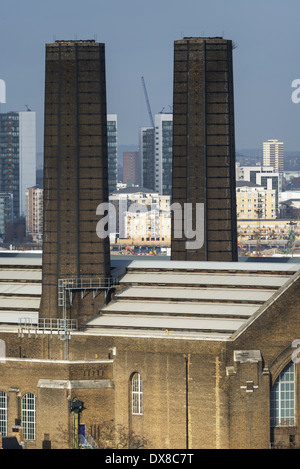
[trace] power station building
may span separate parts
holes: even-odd
[[[91,41],[60,41],[47,46],[46,67],[45,123],[44,240],[43,253],[2,253],[0,259],[0,431],[3,437],[12,434],[16,422],[22,426],[26,448],[116,448],[124,439],[117,429],[123,428],[131,437],[130,448],[145,447],[156,449],[219,449],[268,448],[279,443],[296,447],[300,445],[299,408],[300,385],[298,360],[300,339],[299,305],[300,301],[300,264],[294,258],[284,262],[234,262],[233,231],[234,214],[231,210],[231,164],[229,148],[219,136],[220,147],[206,145],[216,155],[201,159],[199,171],[185,163],[182,169],[184,190],[188,192],[198,184],[199,194],[187,200],[210,201],[205,220],[214,219],[216,235],[213,246],[206,237],[207,253],[213,253],[212,258],[202,260],[110,259],[108,247],[102,238],[96,238],[96,203],[105,202],[107,194],[106,111],[104,46]],[[214,85],[205,81],[207,87],[216,85],[221,67],[220,100],[227,102],[208,119],[219,118],[220,134],[232,131],[227,99],[223,94],[224,76],[229,76],[231,43],[220,39],[208,39],[183,40],[182,68],[194,65],[198,69],[204,53],[209,57],[210,46],[224,55],[224,61],[205,62],[207,69],[213,67]],[[211,191],[224,186],[219,206]],[[185,113],[182,107],[182,119],[193,121],[194,115]],[[186,186],[188,169],[196,181]],[[178,120],[173,149],[178,150]],[[214,165],[219,185],[214,180],[210,164]],[[191,164],[193,156],[190,149],[187,157]],[[229,218],[222,219],[222,206]],[[204,199],[203,183],[208,191]]]

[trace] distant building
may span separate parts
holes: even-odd
[[[269,166],[248,166],[241,167],[237,164],[236,173],[236,177],[237,181],[248,181],[263,187],[266,189],[271,190],[271,189],[275,190],[276,196],[276,212],[278,211],[278,207],[279,199],[281,191],[282,183],[282,176],[279,172],[274,172],[274,168]]]
[[[7,226],[13,222],[13,194],[11,193],[0,193],[0,236],[5,236]]]
[[[135,238],[141,237],[148,238],[154,238],[167,236],[167,224],[170,230],[170,222],[165,220],[170,217],[170,196],[166,195],[161,195],[156,192],[145,188],[135,187],[130,187],[121,189],[110,195],[109,200],[114,205],[116,217],[116,238],[125,238],[133,236],[133,232]],[[141,236],[139,233],[139,228],[141,231]],[[163,217],[165,221],[162,221]]]
[[[134,243],[155,242],[153,243],[163,242],[166,244],[170,244],[171,222],[170,210],[163,211],[156,208],[151,209],[151,206],[147,206],[147,211],[144,210],[144,207],[141,207],[141,212],[139,213],[126,212],[125,217],[125,237],[131,239]]]
[[[139,153],[138,151],[131,151],[127,152],[123,152],[123,183],[126,184],[141,185],[141,177]]]
[[[263,187],[254,183],[245,181],[246,182],[237,182],[236,192],[237,208],[237,213],[238,219],[254,219],[258,218],[267,219],[275,219],[277,214],[276,209],[276,191],[273,189],[266,189]]]
[[[155,191],[155,129],[152,127],[142,127],[140,130],[139,141],[139,145],[140,159],[142,167],[141,170],[142,186],[154,191]]]
[[[299,220],[300,218],[300,199],[290,199],[279,202],[279,208],[280,218],[282,219],[295,220]]]
[[[236,165],[236,180],[239,181],[250,181],[254,183],[256,183],[256,174],[259,173],[274,173],[274,168],[270,166],[263,166],[259,165],[251,166],[241,166],[238,162]]]
[[[274,171],[279,173],[283,173],[284,169],[284,146],[283,142],[279,142],[278,140],[269,140],[263,143],[263,166],[270,166],[274,167]]]
[[[155,189],[158,193],[166,195],[171,195],[172,189],[172,144],[173,122],[173,115],[170,113],[161,113],[155,115]]]
[[[30,187],[36,185],[36,113],[32,111],[26,111],[24,112],[12,112],[0,114],[0,192],[13,193],[13,214],[15,219],[26,215],[26,190]]]
[[[142,127],[140,131],[140,158],[142,166],[142,185],[161,194],[167,195],[171,195],[172,187],[172,144],[173,122],[173,115],[170,113],[160,113],[155,115],[155,128],[149,127]]]
[[[107,132],[108,154],[108,176],[109,194],[116,190],[117,180],[117,114],[107,114]]]
[[[33,241],[38,242],[42,242],[43,232],[43,189],[36,186],[29,188],[26,192],[26,235],[32,237]]]

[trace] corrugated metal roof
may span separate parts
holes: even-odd
[[[0,299],[2,294],[3,295],[18,295],[23,296],[21,295],[32,296],[41,296],[41,292],[42,288],[41,284],[8,283],[4,283],[0,282]],[[1,300],[0,301],[0,307],[1,305]]]
[[[18,324],[21,318],[22,320],[25,316],[27,320],[30,319],[34,325],[38,320],[38,313],[36,310],[23,312],[24,311],[16,310],[0,310],[0,324]]]
[[[114,300],[102,309],[99,316],[88,322],[86,330],[108,335],[120,335],[125,336],[183,338],[211,340],[227,340],[260,310],[268,300],[277,294],[278,290],[286,284],[298,268],[290,264],[270,265],[264,265],[260,263],[243,264],[237,263],[189,262],[145,262],[137,260],[130,263],[127,267],[127,271],[120,280],[120,284],[123,289],[114,295]]]
[[[40,297],[35,298],[29,297],[4,297],[2,296],[0,300],[0,310],[17,309],[21,311],[25,311],[28,309],[34,309],[38,310],[39,309],[40,301]]]
[[[214,285],[235,286],[245,286],[266,287],[264,288],[282,286],[286,281],[286,276],[265,275],[255,276],[247,274],[234,274],[236,275],[227,274],[219,275],[221,274],[197,273],[178,273],[152,272],[133,273],[129,272],[122,278],[122,284],[132,284],[136,283],[151,284],[171,284],[184,285],[188,284],[214,286]]]
[[[174,331],[179,330],[183,331],[187,330],[200,331],[211,331],[228,333],[232,333],[240,327],[244,322],[244,320],[232,319],[225,318],[223,319],[216,318],[212,319],[200,318],[195,319],[186,317],[182,318],[174,318],[159,316],[144,315],[142,316],[127,316],[116,314],[111,315],[106,315],[94,320],[94,326],[98,321],[100,327],[109,327],[139,329],[151,329],[172,330]]]
[[[257,310],[257,305],[242,305],[215,303],[208,303],[170,302],[146,301],[141,302],[137,301],[112,301],[103,309],[102,313],[122,313],[126,314],[131,313],[141,313],[157,315],[158,314],[163,315],[180,316],[178,315],[210,316],[215,317],[219,316],[236,317],[234,316],[248,318]]]
[[[21,318],[25,318],[35,323],[38,319],[39,310],[42,286],[42,271],[41,267],[42,263],[42,255],[40,251],[21,252],[11,251],[0,252],[0,323],[5,328],[7,324],[18,324]]]
[[[0,282],[5,281],[26,281],[30,282],[31,281],[40,282],[42,278],[42,272],[38,270],[15,269],[10,269],[0,268]]]
[[[113,259],[112,266],[120,276],[120,284],[124,289],[115,295],[115,299],[102,309],[100,314],[86,324],[86,332],[95,334],[150,337],[186,338],[212,340],[226,340],[253,316],[290,279],[294,272],[300,269],[300,264],[285,263],[241,262],[232,263],[171,261],[164,259],[131,259]],[[37,320],[40,301],[42,272],[41,267],[42,258],[41,253],[15,253],[0,257],[0,321],[4,328],[6,323],[17,324],[20,318],[30,318],[33,322]]]
[[[151,257],[147,256],[142,259],[143,255],[136,260],[136,256],[130,256],[130,259],[126,259],[126,255],[124,259],[120,259],[122,256],[120,256],[111,262],[115,266],[125,265],[131,269],[166,269],[170,271],[181,269],[184,271],[193,270],[201,270],[205,271],[209,270],[214,271],[225,271],[229,272],[236,271],[247,271],[251,272],[256,271],[263,271],[276,272],[285,271],[294,272],[300,269],[300,265],[292,262],[290,258],[291,263],[285,262],[287,263],[280,262],[276,263],[265,261],[267,262],[251,262],[224,262],[202,261],[176,261],[164,259],[164,260],[160,257]]]
[[[175,300],[177,299],[186,300],[201,300],[242,302],[255,303],[261,303],[266,301],[274,294],[274,290],[237,289],[225,288],[221,289],[217,288],[180,288],[176,287],[172,288],[168,287],[145,287],[141,286],[131,287],[117,294],[117,298],[141,298],[150,299],[163,298]]]

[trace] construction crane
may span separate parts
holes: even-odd
[[[155,127],[153,118],[149,101],[148,96],[144,79],[143,75],[141,78],[141,79],[144,92],[147,106],[150,120],[152,128],[153,127]]]

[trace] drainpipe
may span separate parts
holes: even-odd
[[[185,383],[186,391],[185,389],[186,397],[186,449],[189,449],[189,372],[190,358],[190,354],[186,355],[184,355],[185,361]]]

